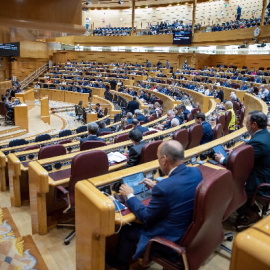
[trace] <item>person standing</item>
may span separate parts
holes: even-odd
[[[139,102],[135,99],[138,99],[134,96],[132,101],[129,102],[127,106],[127,112],[131,112],[133,115],[135,111],[137,109],[139,109]]]

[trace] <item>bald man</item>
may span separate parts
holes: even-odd
[[[158,148],[157,153],[160,169],[169,177],[158,183],[146,178],[142,182],[146,184],[152,191],[152,198],[147,207],[138,199],[134,196],[134,192],[132,188],[126,184],[122,184],[120,188],[121,194],[127,198],[127,204],[130,209],[143,224],[134,223],[130,226],[124,226],[121,232],[116,255],[115,257],[117,262],[114,266],[118,269],[129,269],[129,261],[134,251],[137,242],[137,248],[133,258],[136,259],[142,256],[150,239],[156,236],[162,236],[174,242],[179,242],[190,224],[192,220],[195,194],[196,188],[203,178],[200,169],[193,167],[188,167],[183,163],[184,159],[184,152],[183,147],[178,141],[170,140],[161,144]],[[164,254],[167,250],[160,250]],[[168,253],[171,255],[171,251]]]

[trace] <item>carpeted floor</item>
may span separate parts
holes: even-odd
[[[0,270],[33,270],[48,270],[48,269],[40,253],[33,240],[31,235],[21,236],[9,212],[8,208],[0,208]]]

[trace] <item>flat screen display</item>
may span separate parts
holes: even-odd
[[[10,56],[15,57],[19,57],[20,55],[20,44],[19,42],[15,42],[13,43],[4,43],[0,44],[0,55],[1,57],[6,56],[6,57]]]
[[[192,31],[175,31],[173,35],[173,44],[191,44],[192,40]]]

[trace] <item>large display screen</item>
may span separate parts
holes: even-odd
[[[0,44],[0,55],[1,57],[6,56],[19,57],[20,55],[20,44],[19,42],[16,42],[12,43],[6,43]]]
[[[173,44],[191,44],[192,40],[192,32],[190,31],[175,31],[173,35]]]

